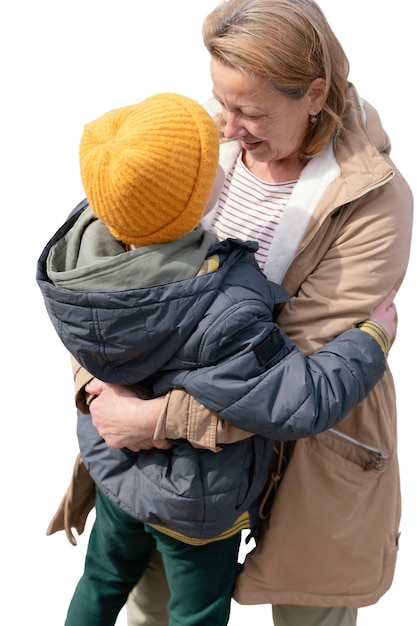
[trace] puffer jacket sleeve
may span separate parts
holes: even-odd
[[[281,440],[290,440],[314,435],[336,425],[358,403],[365,398],[384,373],[386,361],[379,344],[371,337],[357,329],[351,329],[308,357],[303,356],[299,349],[291,343],[286,335],[277,328],[261,345],[218,363],[216,367],[199,368],[190,372],[180,372],[172,384],[181,386],[196,399],[229,423],[246,431]]]

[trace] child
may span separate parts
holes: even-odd
[[[69,607],[66,626],[113,625],[129,593],[145,569],[155,543],[163,556],[171,593],[169,606],[170,624],[227,624],[235,575],[241,529],[255,526],[257,507],[266,478],[273,439],[286,440],[312,435],[337,424],[371,389],[383,374],[393,326],[389,296],[360,329],[351,329],[310,356],[305,358],[273,321],[275,307],[287,300],[284,289],[267,281],[254,260],[255,244],[231,240],[218,242],[213,234],[204,231],[199,223],[212,192],[218,170],[218,132],[207,112],[192,100],[175,94],[158,94],[137,105],[111,111],[86,126],[80,145],[81,174],[87,197],[47,245],[39,260],[37,277],[51,319],[65,346],[86,370],[103,381],[127,385],[140,384],[155,396],[180,386],[230,423],[243,411],[252,413],[259,424],[258,435],[247,435],[217,452],[197,450],[184,440],[174,440],[172,450],[131,451],[110,449],[95,429],[89,416],[78,412],[78,434],[82,458],[97,487],[96,516],[87,553],[85,569]]]

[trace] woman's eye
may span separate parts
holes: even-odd
[[[262,116],[258,114],[255,115],[251,115],[246,113],[241,113],[242,117],[245,117],[246,119],[253,120],[257,120],[261,118]]]

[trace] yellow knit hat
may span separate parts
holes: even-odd
[[[189,98],[175,94],[166,93],[155,95],[138,104],[110,111],[85,126],[80,145],[80,161],[81,177],[88,201],[95,215],[105,223],[116,238],[126,243],[141,246],[172,241],[192,230],[200,221],[211,192],[216,177],[219,147],[218,132],[212,119],[202,106]]]

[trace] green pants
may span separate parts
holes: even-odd
[[[168,603],[169,626],[226,626],[229,617],[231,600],[237,569],[237,562],[240,539],[240,533],[228,539],[214,542],[201,546],[191,546],[176,540],[140,522],[115,506],[97,489],[96,508],[96,519],[92,529],[86,555],[84,573],[77,586],[69,607],[65,626],[113,626],[130,592],[144,572],[155,547],[161,552],[170,592],[170,599]]]

